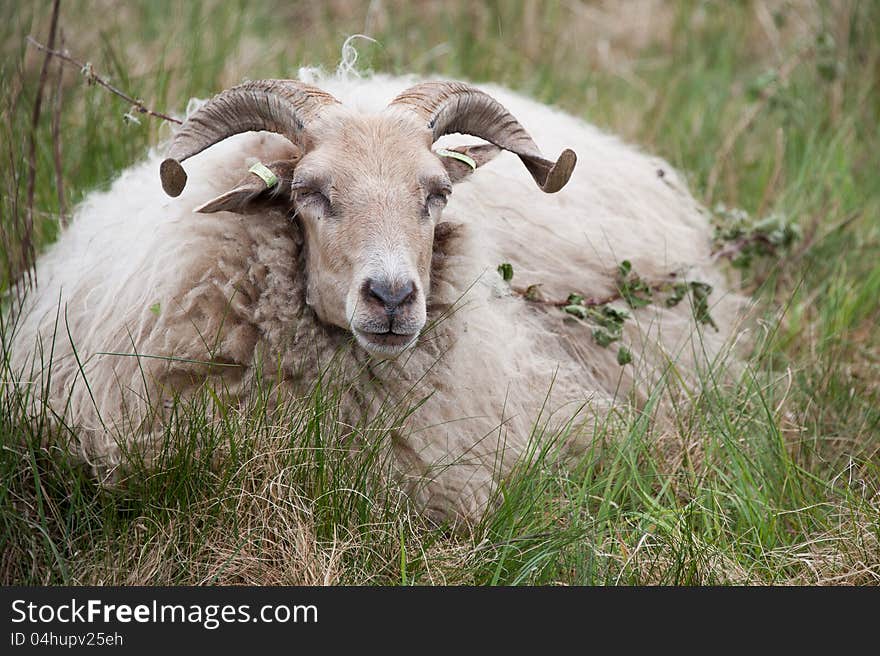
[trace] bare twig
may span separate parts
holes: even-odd
[[[60,124],[63,90],[63,77],[64,69],[63,64],[59,59],[54,99],[52,129],[54,164],[55,168],[56,190],[58,198],[60,222],[62,228],[66,227],[68,222],[66,202],[64,192],[62,146]],[[61,36],[61,47],[64,47],[63,30]]]
[[[785,150],[785,146],[784,131],[782,127],[778,127],[776,133],[776,142],[774,166],[771,176],[764,190],[760,203],[756,212],[756,216],[762,216],[765,209],[778,184],[782,173]]]
[[[781,37],[778,29],[776,26],[771,13],[764,0],[760,0],[754,4],[756,16],[768,40],[771,44],[777,59],[781,61],[783,57],[781,45]]]
[[[95,72],[89,62],[82,62],[72,57],[66,52],[55,50],[50,46],[43,45],[28,35],[27,40],[34,47],[71,65],[77,66],[90,83],[95,83],[129,103],[136,112],[146,114],[162,120],[177,124],[183,124],[180,120],[166,114],[153,110],[146,106],[144,102],[129,95],[114,86]]]
[[[33,110],[29,140],[27,197],[27,212],[25,216],[25,224],[22,239],[23,270],[30,272],[30,265],[33,260],[34,251],[32,242],[33,222],[33,208],[36,178],[36,145],[37,131],[42,107],[43,91],[47,80],[51,56],[47,54],[43,61],[40,74]],[[54,0],[52,10],[47,51],[51,50],[54,45],[57,29],[60,6],[60,0]],[[29,277],[32,281],[31,273],[27,273]]]
[[[719,176],[727,160],[740,137],[747,131],[770,100],[776,96],[786,83],[791,73],[810,51],[801,49],[778,68],[775,81],[761,90],[759,99],[749,106],[731,130],[726,135],[719,149],[716,154],[713,166],[707,178],[706,203],[710,205]]]

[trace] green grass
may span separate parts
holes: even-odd
[[[576,3],[427,3],[418,12],[401,2],[267,3],[120,3],[115,11],[72,0],[61,3],[65,45],[119,86],[158,110],[181,111],[190,96],[203,97],[243,79],[292,75],[301,64],[335,68],[345,36],[365,32],[377,42],[357,41],[360,69],[438,74],[499,82],[554,104],[665,157],[687,175],[695,195],[711,207],[720,202],[761,217],[778,211],[799,224],[804,237],[780,257],[755,261],[741,281],[761,304],[763,336],[738,386],[731,391],[707,375],[701,393],[675,409],[672,430],[662,430],[638,413],[602,417],[591,452],[565,469],[541,454],[501,487],[497,507],[469,536],[426,525],[378,475],[380,448],[366,448],[353,455],[339,447],[345,436],[334,418],[348,383],[329,372],[306,395],[270,410],[271,375],[259,385],[249,408],[236,408],[219,390],[179,402],[162,438],[169,445],[151,471],[134,464],[135,476],[125,491],[106,491],[56,451],[70,431],[49,421],[24,422],[27,386],[0,399],[0,582],[11,583],[190,583],[549,584],[876,583],[880,576],[880,264],[880,4],[865,0],[836,3],[682,2],[647,14],[650,2],[614,12]],[[19,273],[30,119],[42,57],[24,45],[25,34],[46,40],[50,3],[5,3],[0,7],[2,151],[0,291]],[[133,163],[169,132],[159,121],[122,122],[128,107],[67,69],[63,84],[62,134],[64,198],[68,207]],[[41,251],[57,236],[59,204],[53,161],[52,76],[38,130],[34,242]],[[405,408],[390,409],[358,430],[380,444]],[[566,435],[542,435],[543,418],[535,417],[536,449],[547,451]],[[0,331],[9,334],[7,299]],[[754,119],[735,129],[754,108]]]

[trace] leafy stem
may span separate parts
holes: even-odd
[[[661,296],[665,307],[674,307],[690,295],[695,320],[700,323],[711,325],[717,332],[718,326],[710,315],[708,298],[713,288],[705,282],[682,280],[677,273],[670,273],[666,279],[658,282],[648,282],[635,272],[630,260],[624,260],[618,266],[616,274],[616,292],[602,297],[589,297],[577,292],[572,292],[564,299],[546,298],[542,292],[540,283],[524,287],[512,284],[514,273],[512,265],[508,263],[499,264],[498,272],[514,294],[533,304],[560,308],[566,315],[593,325],[591,332],[594,342],[605,348],[622,339],[625,322],[632,317],[629,311],[611,305],[622,300],[631,310],[637,310],[659,301]],[[621,367],[632,362],[632,354],[626,346],[620,345],[617,355],[617,360]]]

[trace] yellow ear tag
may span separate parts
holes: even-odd
[[[449,157],[461,161],[468,165],[475,171],[477,167],[477,164],[475,160],[469,156],[461,152],[444,149],[439,149],[435,151],[438,156],[445,157]]]
[[[271,188],[278,183],[278,178],[271,170],[259,161],[249,168],[249,172],[255,174],[263,180],[267,188]]]

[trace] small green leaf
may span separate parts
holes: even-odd
[[[624,366],[632,362],[632,355],[628,348],[624,346],[620,346],[617,353],[617,361],[620,366]]]
[[[694,316],[697,321],[703,324],[709,324],[718,332],[718,327],[712,318],[709,312],[708,301],[708,296],[712,293],[713,289],[710,285],[702,282],[695,281],[690,283],[691,292],[693,297],[694,307]]]
[[[613,330],[621,330],[625,320],[629,318],[629,313],[624,310],[620,310],[607,305],[589,309],[588,317],[590,320],[602,327]]]
[[[838,50],[833,35],[827,31],[822,31],[817,35],[816,42],[816,67],[819,74],[824,80],[829,82],[833,81],[844,74],[846,69],[844,61],[838,57]]]
[[[652,297],[653,293],[651,287],[640,278],[637,274],[632,271],[632,265],[630,261],[624,260],[618,265],[618,280],[617,278],[618,289],[622,297],[631,308],[638,309],[649,305],[652,301]]]
[[[776,70],[771,69],[762,73],[750,82],[747,89],[747,93],[750,100],[756,100],[772,85],[779,81],[779,76]]]
[[[505,282],[510,282],[512,279],[514,274],[513,267],[510,263],[504,263],[500,264],[497,268],[499,274]]]
[[[567,299],[567,305],[581,305],[584,300],[583,296],[577,293],[570,293]]]
[[[151,311],[154,315],[159,316],[161,311],[161,306],[159,302],[155,303],[149,307],[150,313]]]
[[[603,316],[614,323],[622,327],[623,323],[630,318],[630,314],[625,310],[612,307],[607,305],[602,307]]]
[[[615,335],[603,328],[599,327],[592,330],[592,335],[597,344],[603,347],[608,347],[613,342],[619,339],[619,335]]]
[[[650,291],[648,288],[648,298],[640,296],[628,290],[623,293],[624,299],[631,308],[638,309],[645,307],[651,303],[650,295]]]
[[[666,299],[665,303],[667,307],[673,307],[679,304],[685,297],[688,291],[688,285],[685,283],[676,283],[672,288],[672,295]]]
[[[587,310],[584,306],[580,305],[568,305],[563,307],[563,311],[567,313],[577,317],[582,320],[587,318]]]

